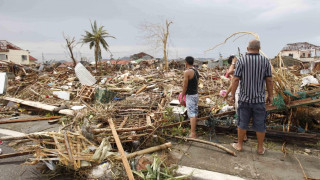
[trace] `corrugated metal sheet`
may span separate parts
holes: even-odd
[[[86,85],[91,86],[96,83],[96,79],[92,75],[81,63],[78,63],[75,68],[75,72],[77,77],[82,85]]]

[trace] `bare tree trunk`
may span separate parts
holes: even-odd
[[[72,45],[73,41],[71,42],[67,40],[69,39],[66,39],[67,45],[70,52],[70,55],[73,62],[73,66],[75,69],[76,63],[76,61],[73,54],[73,49]]]
[[[144,25],[142,28],[146,33],[145,39],[152,41],[156,44],[157,48],[159,47],[163,47],[163,57],[165,64],[164,69],[167,71],[169,69],[168,64],[168,53],[167,48],[168,50],[167,44],[168,46],[169,30],[169,26],[174,22],[166,20],[166,21],[165,25],[161,24],[155,24],[149,23]]]
[[[169,69],[168,65],[167,52],[167,42],[169,35],[169,27],[171,23],[172,25],[172,21],[168,22],[168,20],[166,20],[166,29],[163,36],[164,36],[163,40],[164,50],[164,56],[165,66],[165,70],[168,71]]]
[[[164,51],[163,49],[164,56],[165,66],[165,70],[168,71],[168,66],[167,53],[167,49],[166,42],[164,42]]]
[[[73,62],[73,66],[75,69],[76,63],[76,59],[74,58],[73,49],[76,45],[76,42],[74,37],[72,38],[69,37],[63,34],[63,36],[66,41],[67,47],[70,53],[70,56]]]

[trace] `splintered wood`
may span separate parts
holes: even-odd
[[[80,134],[67,131],[60,132],[49,132],[45,134],[45,138],[31,136],[30,139],[38,143],[38,145],[33,147],[35,152],[34,156],[33,163],[43,160],[47,160],[60,161],[62,164],[75,170],[81,169],[81,161],[94,162],[91,158],[94,153],[87,150],[88,146],[96,146]]]
[[[85,100],[92,100],[93,96],[95,92],[95,88],[91,86],[89,86],[83,85],[81,90],[78,92],[78,96]]]

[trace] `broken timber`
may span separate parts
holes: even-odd
[[[21,156],[31,154],[35,151],[23,151],[25,152],[20,152],[12,153],[4,154],[0,155],[0,159],[8,158],[13,157]]]
[[[41,109],[53,112],[54,111],[58,108],[58,107],[51,105],[49,105],[38,102],[31,101],[25,100],[9,97],[2,97],[1,99],[14,102],[25,105]],[[70,115],[72,116],[74,115],[74,111],[69,109],[63,109],[59,111],[58,112],[58,113],[66,115]]]
[[[126,156],[120,140],[116,130],[112,119],[110,119],[112,118],[108,119],[109,124],[112,131],[112,133],[114,137],[118,150],[120,153],[122,161],[128,177],[129,179],[130,180],[134,180],[134,177],[131,169],[127,158]]]
[[[23,122],[34,121],[46,120],[57,119],[61,118],[61,116],[53,116],[49,117],[36,118],[22,119],[18,119],[10,120],[0,121],[0,124],[11,123]]]
[[[152,147],[142,150],[131,153],[126,155],[126,158],[129,159],[133,158],[140,155],[147,154],[157,151],[169,148],[173,145],[172,144],[170,141],[169,143],[167,143],[157,146]],[[121,160],[121,157],[119,156],[116,157],[117,160]]]

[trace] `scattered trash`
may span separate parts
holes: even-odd
[[[310,84],[319,84],[318,80],[312,76],[307,76],[302,78],[302,82],[301,87],[303,87]]]
[[[70,100],[70,92],[64,91],[53,91],[53,94],[57,96],[59,98],[66,100]]]

